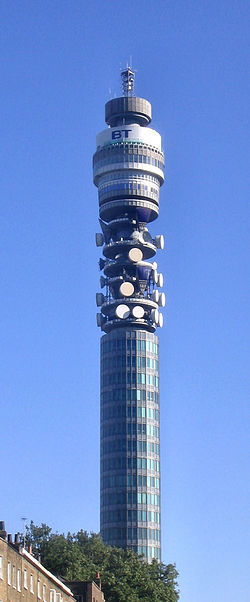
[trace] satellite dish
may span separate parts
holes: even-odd
[[[152,294],[152,298],[154,302],[158,303],[160,294],[158,290],[156,289],[155,289]]]
[[[163,274],[161,273],[158,274],[157,283],[158,287],[161,288],[163,287],[164,280],[163,278]]]
[[[96,316],[97,326],[101,327],[102,326],[104,322],[104,318],[101,313],[97,313]]]
[[[164,322],[163,318],[163,314],[159,313],[159,319],[158,323],[160,328],[164,327],[163,326],[163,322]]]
[[[135,318],[142,318],[144,315],[144,311],[143,307],[139,306],[134,306],[132,310],[132,313]]]
[[[100,270],[102,270],[106,264],[108,262],[102,258],[100,258],[99,261],[99,266]]]
[[[158,324],[159,318],[159,313],[157,309],[153,309],[152,311],[151,309],[151,317],[152,319],[155,324]]]
[[[159,300],[158,302],[160,307],[165,307],[166,300],[165,293],[163,292],[161,293],[159,293]]]
[[[104,235],[104,239],[105,243],[109,243],[111,236],[111,231],[110,227],[106,224],[105,223],[101,218],[99,218],[99,222],[102,229],[103,235]]]
[[[117,306],[115,312],[117,317],[122,319],[126,319],[130,314],[130,310],[128,306],[124,304],[121,304]]]
[[[158,281],[158,274],[156,270],[153,270],[152,275],[153,280],[156,285]]]
[[[152,268],[153,270],[157,270],[158,265],[156,261],[155,260],[152,264]]]
[[[149,229],[145,229],[142,233],[142,237],[144,241],[144,242],[151,243],[152,243],[152,238],[148,230]]]
[[[104,302],[104,295],[101,293],[96,293],[96,304],[98,307],[102,306],[102,305]]]
[[[99,247],[103,246],[104,242],[104,237],[102,233],[96,233],[95,236],[96,246]]]
[[[102,276],[100,278],[100,285],[102,289],[104,287],[106,283],[106,279]]]
[[[143,256],[143,254],[141,250],[137,248],[131,248],[128,254],[129,259],[133,262],[137,262],[142,260]]]
[[[122,296],[129,297],[133,295],[134,291],[134,287],[132,283],[130,282],[126,282],[126,281],[121,284],[120,289],[119,289]]]
[[[131,235],[131,238],[135,240],[138,240],[140,236],[140,232],[139,232],[136,230],[134,230]]]
[[[163,250],[164,248],[164,236],[162,235],[159,235],[155,236],[155,244],[157,248]]]

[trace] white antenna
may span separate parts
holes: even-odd
[[[25,546],[26,532],[26,523],[27,517],[22,517],[21,520],[23,520],[23,543],[24,541],[23,546],[25,550]]]

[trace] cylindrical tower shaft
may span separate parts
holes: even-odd
[[[120,547],[130,547],[139,553],[143,553],[147,559],[160,558],[160,466],[159,443],[159,387],[158,364],[158,337],[144,330],[121,328],[103,336],[101,342],[101,533],[105,542]]]

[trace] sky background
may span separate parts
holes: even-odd
[[[166,247],[156,258],[165,277],[167,300],[164,327],[160,335],[161,397],[162,527],[162,561],[177,563],[182,602],[249,602],[249,410],[247,282],[249,258],[248,232],[247,183],[248,70],[249,66],[248,39],[249,7],[247,1],[165,0],[104,1],[54,0],[2,0],[0,4],[1,104],[0,261],[1,285],[0,310],[1,491],[0,514],[9,532],[22,531],[22,515],[38,524],[45,521],[56,532],[99,531],[99,331],[96,326],[95,292],[100,290],[98,264],[100,252],[95,246],[94,234],[98,229],[97,191],[92,183],[92,160],[96,134],[104,128],[104,104],[109,98],[121,95],[120,71],[131,55],[136,72],[136,94],[153,102],[153,126],[161,133],[166,156],[166,184],[162,187],[159,219],[149,228],[152,234],[165,233]]]

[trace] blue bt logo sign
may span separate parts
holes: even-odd
[[[113,141],[115,139],[128,138],[129,136],[129,132],[133,131],[130,129],[122,129],[120,130],[114,130],[112,133],[112,137]]]

